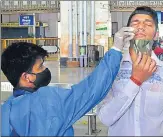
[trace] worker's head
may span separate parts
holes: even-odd
[[[156,36],[158,29],[158,19],[156,11],[149,7],[143,6],[141,7],[137,7],[132,13],[129,18],[127,25],[128,26],[135,28],[135,36],[133,40],[131,40],[130,54],[133,61],[136,60],[137,55],[138,51],[145,52],[149,55],[151,55],[152,48],[154,41],[155,40],[157,35]],[[134,49],[135,51],[135,52],[133,51]]]
[[[14,87],[22,87],[37,88],[48,85],[51,79],[51,74],[49,70],[43,65],[45,57],[49,56],[48,55],[47,51],[40,47],[34,44],[25,42],[19,42],[17,43],[13,43],[9,46],[5,50],[2,54],[1,64],[1,68],[3,72],[9,81],[13,86]]]

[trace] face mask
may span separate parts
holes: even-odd
[[[154,45],[154,41],[152,40],[131,40],[130,42],[130,46],[134,49],[137,54],[140,52],[143,53],[147,53],[149,56],[151,54],[153,43]]]
[[[32,74],[36,75],[36,80],[33,82],[29,81],[32,83],[37,87],[35,88],[39,88],[45,86],[46,86],[50,83],[51,79],[51,73],[47,67],[43,72],[39,73],[30,73],[28,74]]]

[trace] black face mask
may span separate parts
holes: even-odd
[[[32,74],[36,75],[36,80],[34,82],[30,81],[30,82],[34,84],[36,88],[40,88],[41,87],[46,86],[50,83],[51,79],[51,73],[47,67],[43,72],[39,73],[30,73],[28,74]]]

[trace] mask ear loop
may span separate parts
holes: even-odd
[[[37,75],[36,73],[28,72],[26,73],[30,74]]]
[[[29,71],[26,71],[27,74],[31,74],[36,76],[38,74],[33,73]],[[32,80],[28,79],[29,82],[34,84],[35,81],[30,81]]]

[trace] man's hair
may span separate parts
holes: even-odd
[[[149,7],[145,6],[140,6],[142,7],[137,7],[132,13],[129,18],[127,25],[128,27],[130,24],[131,20],[134,15],[139,14],[145,14],[151,16],[153,20],[155,23],[156,29],[158,29],[158,19],[156,11]]]
[[[3,72],[9,81],[13,86],[14,87],[16,87],[19,82],[19,80],[23,72],[27,72],[28,70],[32,71],[31,70],[36,61],[36,59],[40,57],[43,58],[47,56],[49,56],[48,55],[47,51],[37,45],[31,43],[23,42],[16,42],[18,43],[13,43],[5,49],[3,53],[2,52],[1,63],[1,68]]]

